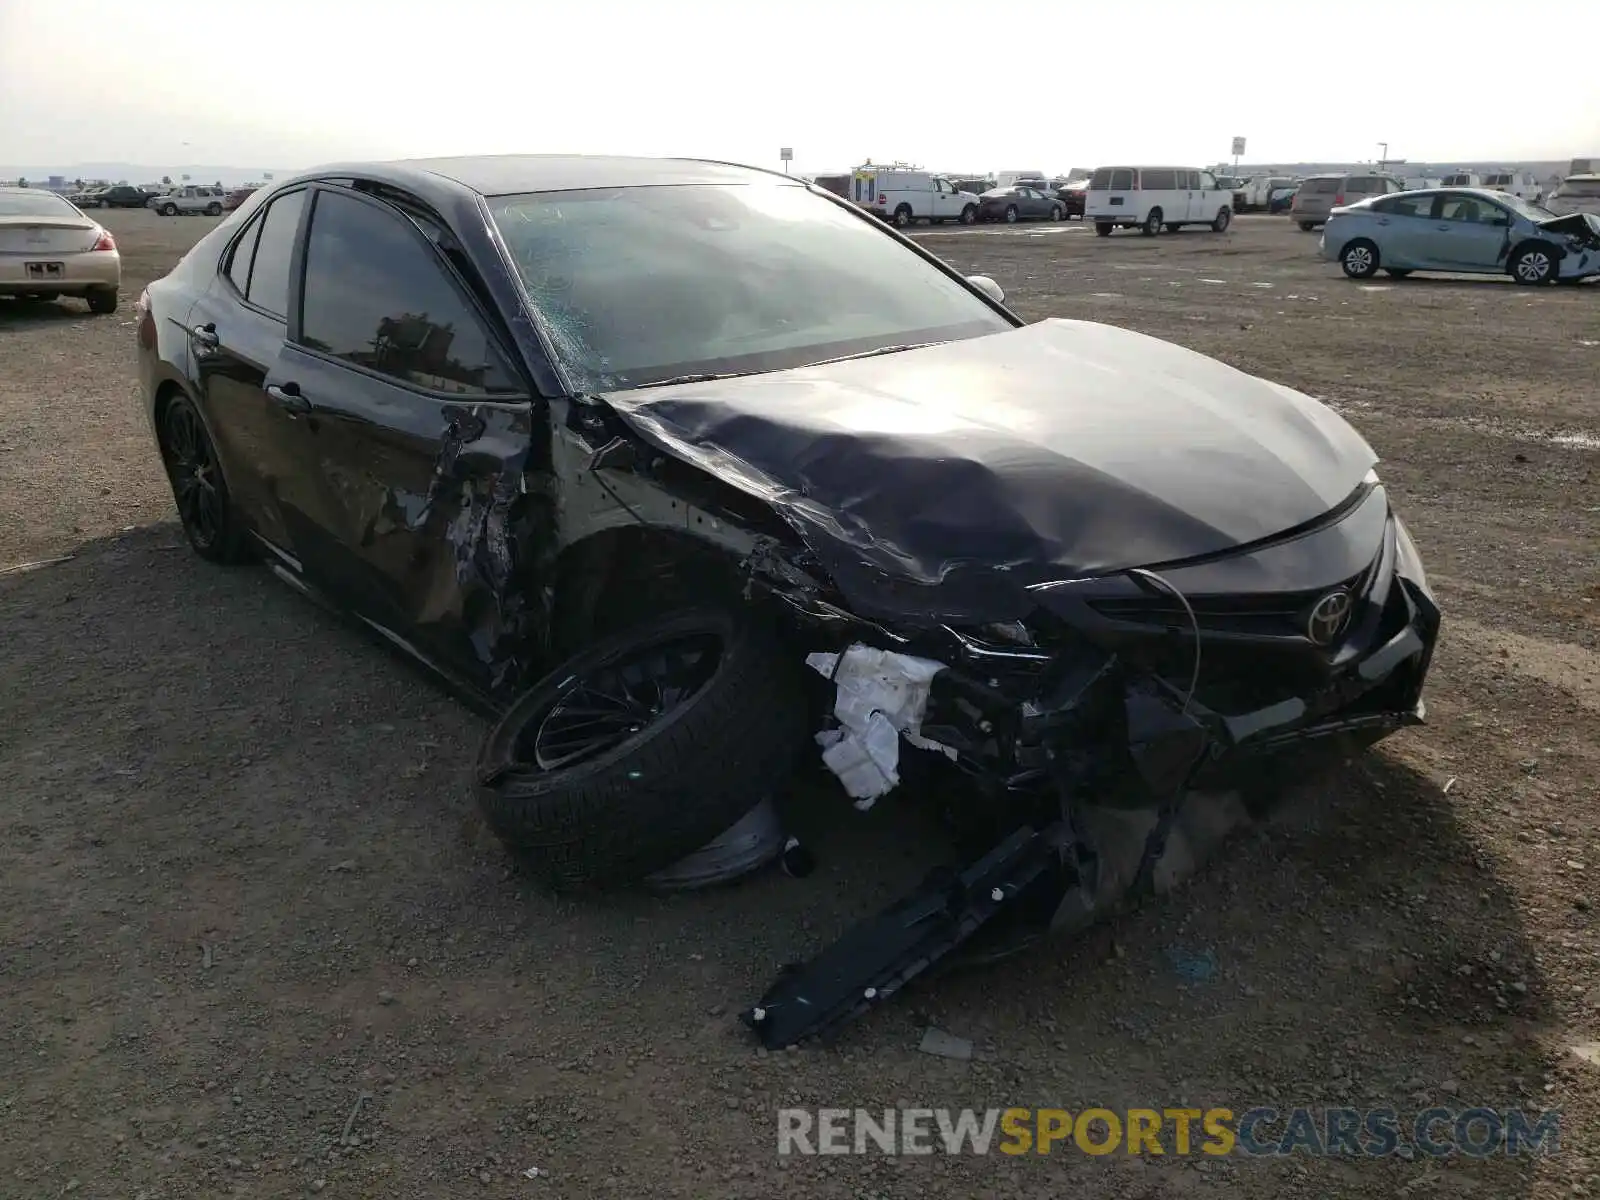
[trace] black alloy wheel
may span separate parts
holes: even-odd
[[[185,536],[201,556],[221,563],[241,560],[241,532],[231,510],[229,497],[212,442],[194,405],[186,398],[179,398],[168,404],[162,420],[161,447]]]
[[[625,656],[599,666],[584,678],[575,677],[567,690],[554,697],[547,711],[529,720],[518,746],[518,758],[547,771],[569,767],[617,748],[654,723],[665,719],[700,691],[716,672],[721,655],[721,641],[707,633],[689,633],[673,641],[642,646]]]

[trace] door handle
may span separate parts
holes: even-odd
[[[265,390],[268,397],[281,407],[292,418],[309,413],[312,407],[310,401],[303,396],[297,383],[287,382],[282,385],[269,385]]]
[[[1387,218],[1379,218],[1375,223],[1381,226],[1387,226],[1391,221]]]
[[[215,331],[213,322],[194,326],[189,332],[192,340],[198,345],[208,349],[213,349],[219,347],[221,339]]]
[[[1452,230],[1452,226],[1448,224],[1443,224],[1436,226],[1436,230],[1442,232],[1447,232]]]

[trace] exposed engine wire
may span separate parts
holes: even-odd
[[[1183,592],[1156,571],[1140,568],[1130,568],[1125,574],[1144,579],[1156,585],[1177,599],[1188,617],[1194,641],[1193,665],[1189,686],[1182,705],[1183,714],[1187,717],[1198,686],[1202,660],[1202,635],[1195,612]]]

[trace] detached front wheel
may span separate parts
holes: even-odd
[[[790,775],[809,739],[800,659],[752,614],[709,607],[671,612],[602,640],[552,671],[514,704],[486,738],[477,765],[478,798],[487,822],[507,848],[547,884],[556,890],[633,884],[695,852],[735,824]]]

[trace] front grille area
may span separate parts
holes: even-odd
[[[1202,633],[1203,649],[1196,700],[1219,714],[1238,715],[1295,697],[1306,697],[1327,686],[1334,648],[1362,627],[1376,605],[1383,613],[1375,630],[1369,624],[1363,635],[1381,643],[1404,622],[1404,604],[1393,586],[1376,589],[1383,556],[1379,554],[1365,570],[1335,585],[1302,592],[1189,597]],[[1124,645],[1123,652],[1132,660],[1180,689],[1188,686],[1194,663],[1194,643],[1187,614],[1175,598],[1165,595],[1089,601],[1100,615],[1146,628],[1152,636]],[[1314,604],[1336,586],[1343,586],[1356,599],[1352,612],[1334,647],[1315,647],[1306,639],[1308,614]],[[1234,640],[1244,638],[1283,639],[1279,642]]]
[[[1357,602],[1348,627],[1358,620],[1381,562],[1380,554],[1360,573],[1336,585],[1303,592],[1200,596],[1187,596],[1202,633],[1268,637],[1305,637],[1307,613],[1318,600],[1336,587],[1344,587]],[[1176,598],[1164,592],[1140,597],[1094,599],[1089,602],[1098,613],[1111,619],[1189,634],[1189,616]]]

